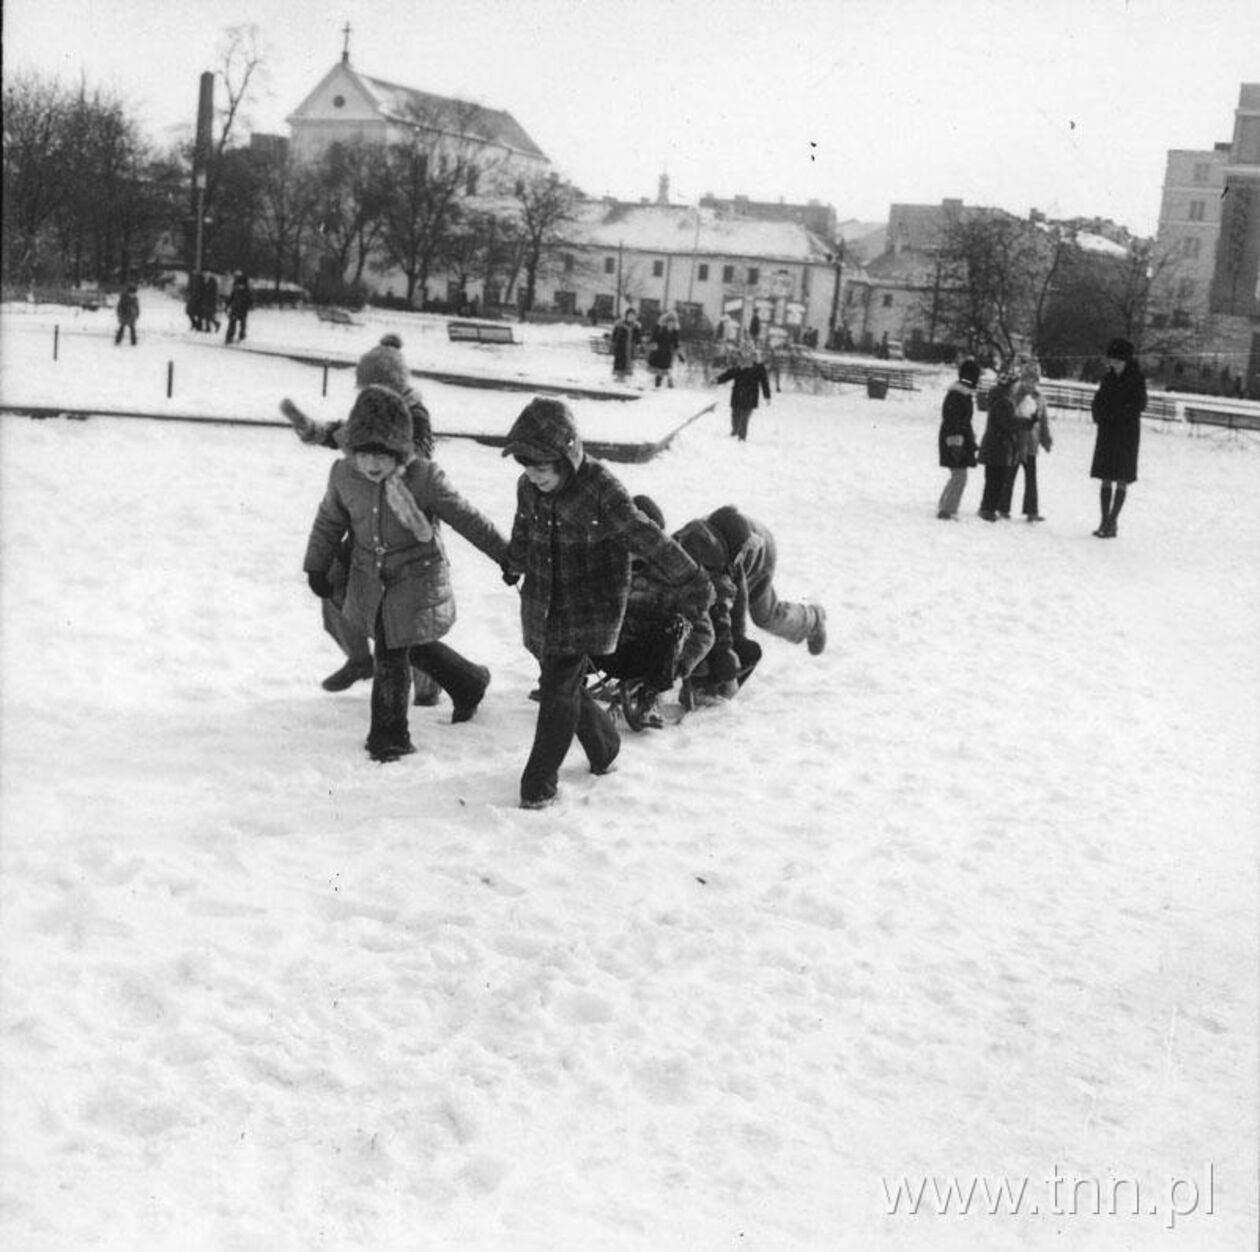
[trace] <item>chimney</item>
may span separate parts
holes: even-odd
[[[658,183],[657,205],[667,205],[670,203],[669,194],[670,181],[667,173],[661,173]]]

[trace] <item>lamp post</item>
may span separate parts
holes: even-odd
[[[196,191],[196,212],[194,273],[200,273],[202,268],[204,217],[204,202],[206,186],[206,174],[203,168],[194,173],[194,183]]]

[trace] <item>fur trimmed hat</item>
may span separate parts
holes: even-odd
[[[410,374],[401,350],[401,341],[396,335],[388,334],[380,342],[361,357],[356,366],[356,386],[362,388],[375,384],[385,386],[400,394],[408,390],[410,383]]]
[[[410,412],[401,397],[392,389],[376,384],[369,384],[362,389],[356,398],[345,427],[342,441],[345,448],[350,452],[379,449],[393,453],[402,463],[408,461],[414,452],[412,419]]]
[[[665,530],[665,518],[661,509],[651,497],[644,495],[636,495],[633,499],[633,504],[659,528]]]
[[[1106,357],[1117,360],[1128,361],[1132,359],[1134,352],[1133,344],[1127,339],[1118,337],[1110,341],[1105,352]]]
[[[978,385],[980,377],[980,366],[973,360],[968,360],[959,365],[958,372],[958,377],[961,382],[973,388]]]

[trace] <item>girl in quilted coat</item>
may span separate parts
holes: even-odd
[[[494,524],[460,496],[436,462],[416,454],[411,416],[400,395],[376,383],[359,391],[342,436],[347,455],[334,464],[311,531],[303,566],[313,593],[326,599],[333,591],[328,572],[342,551],[343,538],[353,536],[343,613],[353,627],[373,634],[375,659],[367,751],[374,761],[393,761],[414,751],[408,729],[409,663],[425,671],[453,699],[452,723],[471,720],[489,682],[489,672],[439,641],[456,621],[449,566],[439,530],[443,520],[499,565],[506,559],[507,543]]]
[[[538,398],[525,407],[509,432],[503,456],[513,455],[524,470],[517,483],[517,508],[503,577],[512,584],[523,574],[521,609],[524,644],[540,663],[539,708],[533,745],[520,781],[520,806],[540,809],[557,799],[559,770],[576,735],[595,775],[609,773],[621,747],[618,733],[609,716],[588,693],[585,683],[591,657],[611,654],[617,646],[631,587],[631,554],[641,557],[661,583],[684,590],[691,583],[698,598],[711,596],[706,573],[634,503],[623,485],[602,463],[586,456],[570,409],[559,400]]]

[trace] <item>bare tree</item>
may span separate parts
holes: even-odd
[[[386,157],[379,146],[360,142],[347,144],[335,143],[323,153],[314,175],[312,212],[313,236],[328,268],[334,271],[338,282],[357,288],[370,258],[381,242],[384,230],[387,195]]]
[[[578,194],[576,188],[553,173],[536,176],[523,182],[517,194],[520,210],[520,232],[523,245],[523,264],[526,286],[520,309],[521,320],[535,304],[537,281],[550,251],[563,240],[563,228],[574,221]]]
[[[289,153],[285,151],[258,163],[258,200],[257,229],[267,254],[267,268],[278,292],[283,281],[300,279],[301,246],[313,219],[313,209],[318,200],[317,175],[298,166]]]

